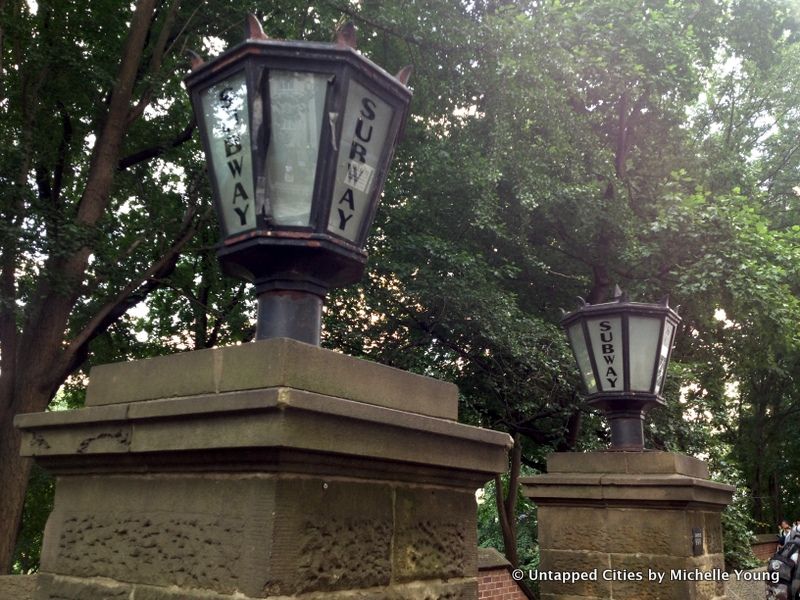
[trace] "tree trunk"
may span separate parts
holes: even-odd
[[[514,437],[514,445],[511,455],[511,461],[507,494],[503,494],[502,478],[498,475],[495,476],[495,493],[499,519],[503,540],[505,556],[513,566],[517,567],[519,563],[517,543],[517,533],[516,508],[519,491],[519,477],[521,465],[521,437],[518,432]]]
[[[3,247],[2,277],[0,281],[1,303],[0,322],[2,368],[0,382],[0,575],[10,571],[25,498],[30,462],[19,457],[20,436],[12,425],[15,414],[44,411],[60,386],[80,363],[90,336],[85,336],[85,343],[64,345],[71,314],[79,298],[91,248],[84,246],[67,255],[54,254],[48,257],[32,300],[24,308],[24,324],[18,328],[13,264],[16,259],[16,245]],[[108,109],[94,148],[84,190],[76,212],[74,224],[81,228],[95,226],[107,208],[124,136],[130,123],[131,101],[144,49],[154,12],[155,0],[139,0],[132,15]],[[23,164],[23,176],[28,169]],[[53,285],[57,279],[63,284]]]
[[[0,452],[0,488],[2,492],[0,504],[0,575],[11,571],[17,535],[19,529],[31,465],[31,460],[20,456],[20,433],[13,425],[14,415],[22,413],[44,411],[52,396],[34,383],[22,390],[18,390],[10,397],[6,395],[0,399]],[[18,373],[16,380],[24,382],[30,379],[23,373]]]
[[[30,467],[30,460],[21,458],[19,454],[19,433],[13,426],[13,414],[5,409],[0,415],[0,456],[5,457],[0,463],[0,485],[3,489],[2,498],[0,502],[0,574],[8,573],[11,569],[18,529],[21,518]]]

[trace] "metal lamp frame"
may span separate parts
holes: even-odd
[[[212,157],[210,134],[203,118],[202,95],[209,88],[242,71],[246,81],[253,175],[255,224],[253,228],[230,235],[223,229],[218,250],[218,257],[227,273],[254,283],[259,305],[256,338],[288,337],[319,345],[322,302],[328,290],[357,282],[362,276],[367,258],[364,246],[375,215],[393,153],[407,118],[411,92],[402,82],[346,45],[309,42],[248,39],[210,62],[202,64],[184,79],[190,93],[206,155]],[[308,226],[276,225],[266,193],[266,159],[270,135],[270,103],[269,74],[271,70],[327,75],[327,87]],[[352,241],[330,230],[328,226],[333,197],[339,153],[350,149],[340,147],[348,91],[354,82],[390,106],[392,116],[374,176],[376,182],[358,233]],[[217,211],[221,216],[223,199],[214,169],[209,169]],[[335,120],[329,118],[332,113],[340,117]]]
[[[588,403],[604,411],[609,420],[611,431],[611,450],[642,450],[644,446],[643,423],[646,412],[656,406],[666,404],[662,393],[666,374],[659,383],[660,350],[667,322],[673,325],[664,366],[665,372],[670,359],[678,324],[681,320],[677,313],[669,307],[667,300],[659,304],[629,302],[620,292],[616,301],[594,305],[586,304],[562,318],[561,324],[567,332],[575,323],[580,323],[583,342],[586,347],[597,391],[590,393],[586,379],[582,377],[584,385],[588,393]],[[623,390],[603,391],[601,374],[592,343],[587,322],[603,317],[619,318],[621,323],[623,378]],[[630,351],[630,318],[636,316],[660,319],[660,324],[650,382],[649,391],[631,390]],[[573,352],[577,360],[577,350],[570,339]]]

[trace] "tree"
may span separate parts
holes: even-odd
[[[351,354],[456,382],[461,390],[461,420],[507,431],[520,441],[512,470],[541,471],[549,451],[601,447],[608,432],[577,391],[577,374],[558,321],[579,295],[598,303],[617,282],[635,299],[656,299],[669,292],[684,318],[665,408],[648,420],[648,443],[658,448],[708,454],[716,471],[740,468],[752,490],[781,473],[755,461],[754,447],[770,447],[763,460],[793,446],[784,437],[772,444],[768,415],[794,416],[797,400],[791,374],[796,363],[797,275],[796,185],[800,153],[797,149],[796,22],[781,0],[701,2],[557,1],[404,2],[326,0],[312,5],[283,0],[262,17],[272,36],[327,40],[332,24],[344,14],[358,22],[362,51],[392,73],[409,62],[415,66],[412,118],[397,154],[370,242],[370,269],[362,285],[331,293],[325,315],[324,344]],[[191,116],[176,73],[181,48],[206,36],[231,37],[242,17],[238,7],[212,3],[199,10],[142,0],[135,11],[97,17],[98,3],[42,5],[35,15],[19,2],[3,5],[3,50],[5,111],[0,133],[11,152],[0,160],[12,203],[4,203],[2,350],[1,379],[12,371],[21,391],[33,381],[48,382],[31,400],[0,412],[7,421],[16,409],[41,410],[64,379],[91,353],[98,359],[120,358],[209,345],[248,336],[247,299],[240,284],[218,278],[206,210],[209,200],[196,147],[190,144]],[[141,27],[146,34],[128,62],[136,64],[123,120],[117,123],[116,159],[106,160],[105,193],[93,192],[101,211],[87,224],[77,219],[99,159],[92,161],[83,143],[94,132],[93,153],[99,155],[123,64],[122,40]],[[497,495],[506,528],[506,552],[514,555],[517,492],[511,480]],[[148,318],[125,318],[124,310],[147,295]],[[75,86],[90,59],[94,67],[86,85]],[[69,24],[65,35],[56,35],[53,22]],[[52,86],[40,82],[57,72]]]
[[[656,299],[669,292],[684,318],[675,355],[669,407],[648,421],[648,443],[662,449],[712,454],[717,468],[734,455],[729,433],[739,429],[727,390],[734,382],[757,381],[746,356],[764,359],[787,344],[797,318],[795,236],[769,214],[772,201],[754,177],[752,150],[759,147],[765,176],[782,178],[782,209],[795,203],[785,192],[794,180],[782,172],[795,157],[791,136],[760,138],[771,124],[757,107],[771,106],[770,115],[782,114],[772,97],[780,88],[786,120],[798,95],[774,78],[786,79],[796,27],[783,2],[731,3],[572,2],[568,3],[472,3],[468,9],[419,4],[417,13],[368,3],[354,15],[363,26],[376,28],[377,47],[406,53],[418,70],[415,116],[386,195],[372,251],[372,277],[356,294],[339,293],[328,315],[328,343],[380,361],[450,378],[461,386],[462,416],[477,424],[504,429],[528,441],[522,462],[539,469],[548,450],[596,443],[605,433],[596,420],[580,431],[588,413],[576,395],[572,363],[556,325],[559,308],[572,308],[576,294],[595,302],[606,300],[612,284],[621,283],[635,299]],[[722,86],[728,57],[752,66],[747,84]],[[731,120],[730,93],[748,95],[747,112]],[[729,328],[714,315],[717,308],[736,318],[738,328]]]
[[[189,36],[200,46],[210,18],[228,19],[226,11],[216,7],[201,17],[175,0],[141,0],[123,9],[113,2],[89,1],[29,3],[17,0],[0,3],[0,29],[2,74],[0,136],[5,149],[0,160],[0,178],[3,184],[0,273],[0,490],[0,573],[9,570],[30,464],[19,458],[19,437],[12,424],[15,413],[44,411],[62,384],[86,360],[93,342],[157,287],[174,268],[183,248],[207,218],[207,211],[197,203],[198,186],[202,186],[202,162],[184,147],[195,129],[187,102],[178,102],[184,59],[181,54]],[[170,160],[182,152],[182,173]]]

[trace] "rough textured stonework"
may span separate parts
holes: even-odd
[[[295,590],[299,593],[323,589],[332,590],[366,587],[389,584],[391,574],[391,553],[392,523],[388,520],[377,521],[352,517],[348,519],[309,520],[304,524],[300,545],[300,556],[297,566],[299,584]]]
[[[36,586],[37,575],[11,575],[9,576],[0,576],[0,600],[31,600]]]
[[[133,574],[153,582],[234,592],[239,586],[239,575],[234,568],[242,557],[242,545],[245,528],[242,518],[197,514],[151,513],[146,516],[120,512],[110,514],[69,517],[65,519],[58,545],[57,571],[74,575],[107,577],[126,581]]]
[[[41,574],[39,578],[39,587],[33,600],[268,600],[262,596],[256,598],[238,593],[233,595],[215,593],[210,591],[189,588],[153,586],[139,583],[129,584],[106,579],[88,579],[46,574]],[[304,594],[296,598],[300,600],[479,600],[473,579],[462,580],[416,582],[362,590],[332,591]],[[28,600],[28,598],[13,596],[3,600]],[[279,600],[288,600],[287,596],[282,596]]]
[[[720,513],[731,497],[734,488],[706,480],[707,470],[702,462],[690,457],[655,452],[633,453],[608,452],[583,454],[557,454],[548,461],[548,474],[523,479],[523,492],[538,504],[538,531],[540,547],[540,571],[597,573],[597,579],[571,582],[540,581],[542,600],[719,600],[724,598],[725,583],[720,577],[707,581],[693,581],[672,576],[673,572],[723,572],[724,566]],[[696,556],[693,541],[694,530],[702,531],[702,546]],[[659,582],[648,577],[651,571],[663,573],[665,578]],[[630,580],[626,574],[642,576],[642,580]],[[605,569],[613,572],[604,577]]]
[[[447,579],[464,575],[466,570],[465,537],[462,524],[454,521],[437,521],[426,519],[419,521],[412,526],[404,526],[398,530],[396,541],[398,548],[398,579],[403,580],[424,579],[436,577]]]
[[[36,600],[293,600],[477,600],[475,489],[507,466],[508,435],[455,423],[455,387],[295,342],[283,340],[96,369],[89,390],[91,407],[75,411],[19,415],[15,422],[22,431],[22,451],[56,474],[56,499],[46,528]]]
[[[395,508],[397,523],[394,542],[395,558],[395,574],[399,581],[439,578],[446,579],[465,576],[476,571],[476,528],[468,516],[473,514],[475,503],[474,494],[453,492],[431,489],[405,489],[398,492]]]

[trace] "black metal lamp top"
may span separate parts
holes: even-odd
[[[218,257],[228,272],[255,283],[259,302],[257,338],[286,336],[318,344],[322,301],[328,289],[359,281],[366,262],[364,246],[378,203],[394,149],[406,119],[411,93],[406,84],[410,72],[407,68],[394,77],[355,51],[355,31],[351,23],[339,29],[334,44],[269,40],[252,14],[247,19],[247,39],[210,62],[194,59],[192,73],[186,77],[207,159],[222,236]]]
[[[659,304],[629,302],[618,288],[614,301],[593,305],[585,304],[562,319],[561,324],[565,328],[588,395],[589,403],[605,410],[611,422],[612,449],[643,449],[643,421],[645,412],[654,406],[665,404],[662,394],[667,369],[680,316],[668,306],[667,300]]]

